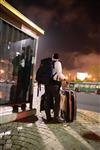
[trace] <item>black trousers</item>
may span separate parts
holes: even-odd
[[[53,99],[54,107],[54,117],[55,119],[59,117],[60,102],[60,82],[59,84],[45,85],[45,93],[46,97],[45,104],[45,111],[47,119],[48,121],[51,117],[50,110],[51,102]]]

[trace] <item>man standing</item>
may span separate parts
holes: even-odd
[[[53,80],[49,83],[51,84],[45,85],[45,93],[46,97],[45,104],[45,111],[48,123],[49,122],[52,120],[50,112],[50,105],[53,97],[54,103],[54,122],[60,122],[59,116],[60,100],[60,93],[61,81],[65,79],[65,77],[62,72],[62,65],[60,61],[59,60],[59,55],[58,53],[54,53],[52,57],[52,61],[54,62],[53,65],[54,63],[53,68]]]

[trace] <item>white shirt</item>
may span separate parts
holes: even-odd
[[[64,80],[65,78],[64,74],[62,72],[62,66],[60,61],[58,60],[56,60],[54,64],[53,75],[54,75],[53,79],[56,80],[60,81],[58,80]]]

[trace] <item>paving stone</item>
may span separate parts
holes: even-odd
[[[90,139],[84,136],[85,135],[88,133],[92,133],[92,132],[99,136],[97,132],[99,132],[99,122],[94,118],[99,115],[97,114],[93,114],[92,112],[92,118],[89,117],[91,116],[88,111],[88,113],[79,110],[77,114],[77,120],[71,123],[57,124],[46,124],[42,121],[41,116],[42,115],[38,114],[38,121],[33,122],[33,117],[30,119],[25,121],[20,120],[16,122],[7,123],[0,126],[0,150],[68,150],[99,150],[100,144],[100,140],[92,139]]]

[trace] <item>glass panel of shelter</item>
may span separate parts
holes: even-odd
[[[9,104],[14,104],[25,103],[29,101],[30,95],[29,96],[30,92],[29,90],[30,88],[31,90],[30,85],[32,86],[32,78],[30,78],[33,73],[33,69],[32,58],[34,54],[35,56],[35,45],[33,44],[35,40],[35,39],[29,36],[11,25],[2,20],[0,20],[0,36],[1,40],[0,47],[0,105]]]

